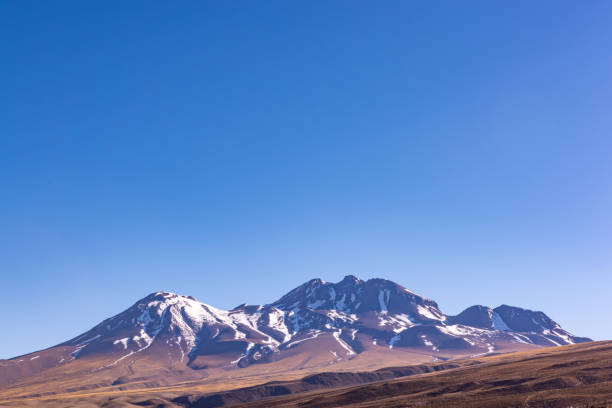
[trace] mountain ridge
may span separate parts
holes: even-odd
[[[94,373],[101,373],[123,384],[143,378],[156,378],[149,383],[194,378],[255,366],[279,369],[319,370],[332,364],[358,367],[367,363],[441,361],[591,341],[568,332],[542,312],[504,305],[495,308],[479,305],[471,306],[454,316],[444,314],[434,300],[423,297],[392,281],[378,278],[363,280],[348,274],[336,284],[317,278],[303,283],[271,303],[262,305],[241,304],[230,310],[224,310],[198,301],[195,297],[160,291],[145,296],[123,311],[101,322],[82,334],[50,348],[0,362],[0,385],[26,382],[49,370],[72,372],[83,368],[83,382]],[[167,378],[160,378],[160,372],[169,373]]]

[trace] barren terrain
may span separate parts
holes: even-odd
[[[438,363],[421,364],[367,371],[360,370],[314,374],[299,370],[276,376],[273,372],[261,372],[260,376],[239,376],[217,377],[215,381],[196,381],[165,387],[122,389],[116,386],[44,396],[20,396],[4,391],[0,393],[0,406],[7,407],[199,407],[235,406],[257,408],[273,406],[278,407],[418,407],[605,407],[612,404],[612,341],[588,343]]]

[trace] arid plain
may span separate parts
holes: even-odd
[[[286,408],[361,407],[524,407],[608,407],[612,402],[612,341],[587,343],[468,359],[459,359],[448,363],[410,365],[370,371],[357,371],[327,372],[305,376],[301,370],[277,376],[272,373],[261,372],[257,378],[236,377],[220,378],[206,387],[194,382],[172,386],[122,390],[120,386],[37,397],[20,397],[4,392],[0,395],[0,405],[8,407],[104,407],[108,408],[131,407],[154,407],[158,408],[183,407],[206,408],[225,406],[260,408],[273,406]]]

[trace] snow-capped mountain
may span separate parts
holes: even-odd
[[[326,282],[319,279],[314,279],[293,290],[271,305],[283,310],[299,310],[303,309],[322,310],[334,310],[338,312],[350,314],[364,314],[369,312],[387,314],[405,314],[416,322],[444,321],[444,314],[440,311],[436,302],[422,297],[395,283],[384,279],[374,279],[363,281],[349,274],[340,282],[335,284]]]
[[[313,364],[330,364],[354,359],[373,352],[378,356],[405,356],[402,350],[435,359],[477,356],[536,347],[564,345],[591,340],[571,335],[543,313],[504,305],[494,309],[484,306],[473,306],[455,316],[445,316],[435,301],[422,297],[395,283],[384,279],[361,280],[350,275],[336,284],[314,279],[299,286],[269,305],[241,305],[231,310],[222,310],[198,301],[193,297],[164,292],[153,293],[137,302],[125,311],[102,322],[80,336],[26,358],[14,358],[0,368],[11,381],[21,375],[70,364],[75,361],[96,361],[95,370],[102,370],[125,365],[130,366],[142,359],[149,359],[168,367],[181,366],[183,370],[228,369],[281,361],[300,355]]]
[[[538,346],[550,346],[568,344],[589,340],[571,335],[543,313],[503,305],[495,309],[484,306],[472,306],[456,316],[447,316],[441,312],[436,302],[418,295],[395,283],[384,279],[372,279],[364,281],[350,275],[337,283],[330,283],[317,279],[310,280],[269,305],[259,306],[242,305],[228,311],[218,309],[189,297],[165,292],[157,292],[144,298],[122,313],[104,321],[86,333],[61,345],[74,347],[72,358],[82,358],[94,354],[106,354],[116,356],[108,365],[114,365],[129,357],[152,348],[162,349],[176,360],[194,367],[210,367],[210,356],[222,357],[215,363],[242,366],[261,361],[282,358],[281,353],[305,341],[316,342],[317,338],[331,337],[337,344],[336,355],[345,357],[354,356],[364,349],[363,342],[368,341],[379,346],[423,348],[435,353],[441,350],[472,350],[473,354],[488,353],[495,350],[497,344],[515,343]]]
[[[468,308],[456,316],[449,316],[446,321],[449,324],[454,324],[501,332],[511,336],[526,336],[531,343],[545,346],[556,345],[563,345],[591,341],[587,338],[577,337],[566,331],[542,312],[528,310],[506,305],[502,305],[494,309],[484,306],[477,305]]]
[[[292,338],[284,321],[286,313],[272,306],[250,306],[244,305],[229,311],[218,309],[200,302],[189,296],[183,296],[167,292],[156,292],[142,299],[125,311],[104,321],[89,331],[59,346],[75,346],[72,356],[78,358],[96,354],[121,354],[108,365],[114,365],[135,354],[151,349],[163,348],[165,353],[186,364],[192,364],[199,355],[243,353],[250,351],[252,355],[259,349],[270,351]]]

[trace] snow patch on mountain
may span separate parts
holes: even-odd
[[[505,331],[509,331],[510,329],[501,317],[497,312],[491,311],[491,315],[492,325],[495,330]]]

